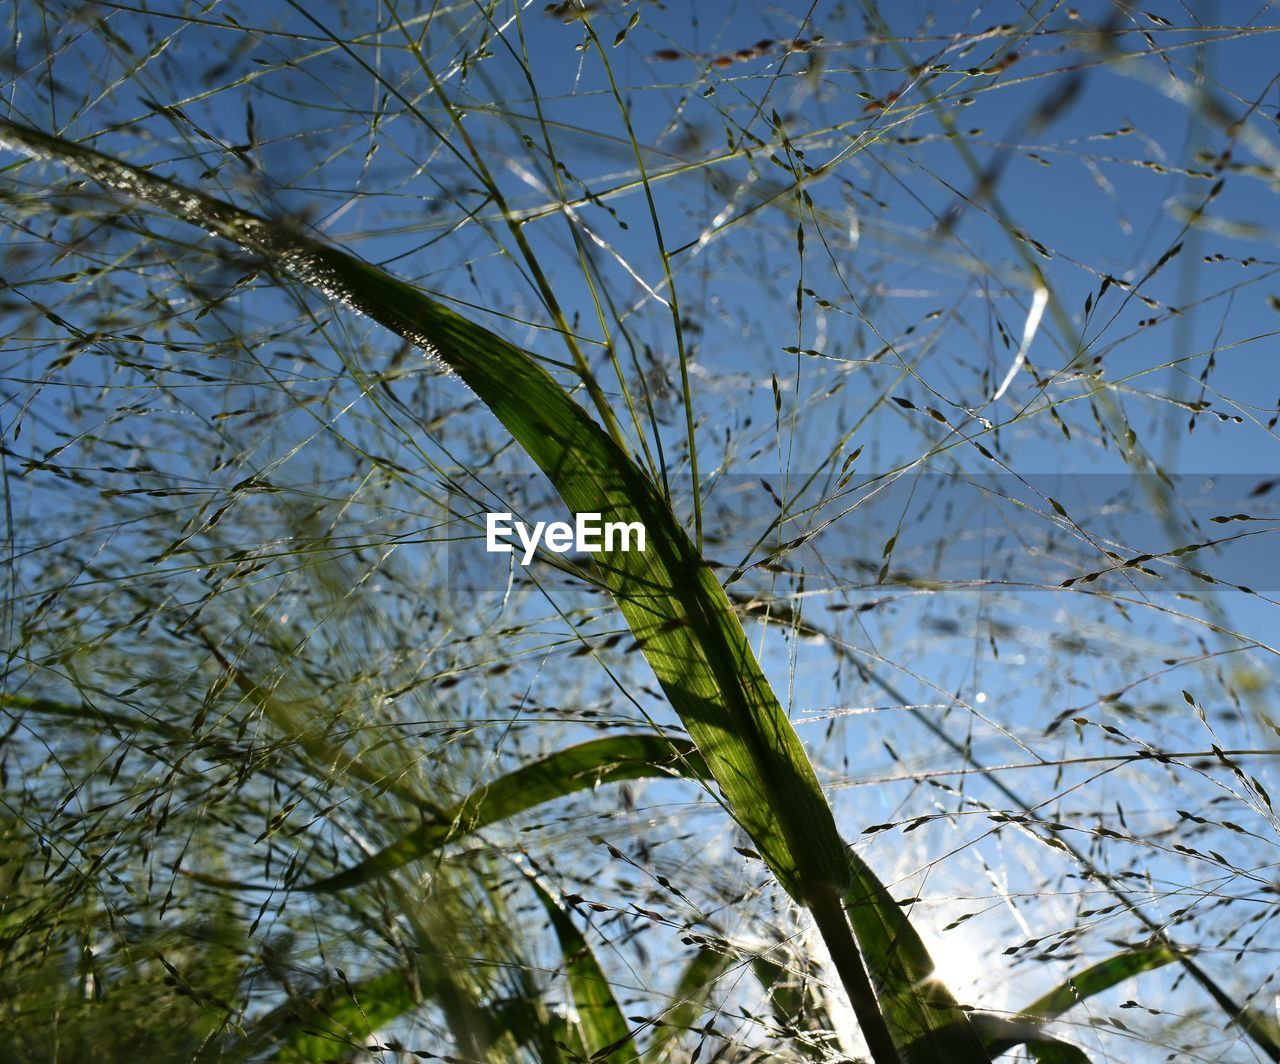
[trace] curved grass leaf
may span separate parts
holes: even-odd
[[[1140,973],[1158,968],[1178,960],[1181,954],[1165,945],[1156,943],[1126,950],[1096,963],[1073,975],[1020,1011],[1013,1020],[985,1013],[974,1016],[974,1025],[990,1053],[995,1056],[1024,1044],[1036,1059],[1047,1064],[1068,1063],[1087,1059],[1081,1051],[1044,1034],[1040,1024],[1058,1017],[1086,999],[1111,988]]]
[[[611,520],[641,523],[647,530],[647,551],[600,551],[595,562],[664,691],[704,758],[731,812],[785,890],[811,910],[839,972],[876,1064],[897,1062],[898,1052],[877,1004],[839,899],[851,887],[861,897],[862,885],[851,884],[846,848],[801,742],[765,678],[724,591],[649,478],[529,354],[399,280],[353,256],[209,196],[61,138],[0,119],[0,142],[35,157],[54,159],[108,187],[237,244],[274,268],[361,312],[448,365],[472,389],[550,479],[570,511],[608,514]],[[955,1035],[944,1059],[958,1063],[987,1060],[963,1013],[952,1010]],[[895,1001],[917,994],[914,984],[889,987]],[[897,1046],[911,1046],[898,1028]]]
[[[559,902],[531,875],[529,880],[548,914],[560,946],[577,1016],[577,1027],[582,1039],[585,1054],[590,1060],[616,1064],[637,1059],[638,1055],[629,1026],[588,943]]]
[[[483,785],[461,801],[359,864],[301,888],[310,891],[337,891],[372,881],[407,863],[425,857],[447,843],[542,804],[606,783],[667,775],[706,777],[705,764],[691,743],[648,734],[629,734],[592,740],[561,750]]]
[[[1023,1015],[1047,1020],[1055,1018],[1081,1002],[1143,972],[1158,968],[1178,960],[1179,953],[1165,945],[1157,943],[1126,950],[1094,964],[1069,978],[1022,1010]]]

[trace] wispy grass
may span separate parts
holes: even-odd
[[[2,172],[7,672],[1,699],[0,1014],[14,1060],[163,1059],[769,1060],[1280,1060],[1274,949],[1276,715],[1272,705],[1275,394],[1275,87],[1264,61],[1277,26],[1269,8],[1225,26],[1173,6],[951,10],[480,4],[139,10],[50,4],[13,10]],[[646,522],[651,550],[497,570],[480,564],[485,509],[543,517],[585,510]]]

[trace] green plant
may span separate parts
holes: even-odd
[[[831,1058],[863,1050],[876,1062],[985,1060],[1020,1047],[1042,1062],[1090,1059],[1045,1024],[1149,970],[1196,986],[1194,1001],[1164,1034],[1215,1053],[1209,1030],[1227,1023],[1241,1058],[1280,1059],[1265,976],[1244,1001],[1200,955],[1231,942],[1239,961],[1263,929],[1235,915],[1258,899],[1194,882],[1161,894],[1149,874],[1110,865],[1108,841],[1153,854],[1158,879],[1186,858],[1266,896],[1268,861],[1251,862],[1236,843],[1270,844],[1275,815],[1255,760],[1276,752],[1256,736],[1271,730],[1260,672],[1223,672],[1238,653],[1271,650],[1229,622],[1222,600],[1186,594],[1172,606],[1127,583],[1161,565],[1262,603],[1266,594],[1191,564],[1236,540],[1203,538],[1125,410],[1145,376],[1192,359],[1187,354],[1110,379],[1088,326],[1109,290],[1140,295],[1184,342],[1183,309],[1141,291],[1209,220],[1226,178],[1191,196],[1178,236],[1138,280],[1101,273],[1079,325],[999,191],[1005,166],[1069,107],[1083,75],[1048,65],[1049,90],[982,165],[954,122],[964,78],[995,91],[1014,58],[1046,32],[1084,65],[1170,61],[1177,45],[1129,48],[1124,7],[1082,35],[1045,12],[949,42],[898,34],[867,4],[868,40],[907,87],[866,93],[858,118],[802,128],[801,116],[717,106],[731,149],[676,158],[647,142],[600,31],[613,14],[563,5],[624,133],[613,145],[629,169],[604,195],[584,183],[555,148],[570,124],[536,83],[525,12],[480,5],[408,19],[391,6],[371,38],[298,6],[281,38],[311,51],[267,66],[285,73],[338,57],[377,88],[369,151],[394,149],[464,221],[480,230],[539,303],[536,313],[486,299],[470,252],[462,263],[480,306],[343,248],[309,224],[310,207],[274,208],[253,108],[237,145],[191,118],[192,100],[145,105],[190,144],[204,172],[179,177],[27,122],[0,120],[0,142],[79,177],[52,198],[25,184],[6,196],[8,225],[47,250],[34,280],[12,286],[17,337],[40,348],[41,367],[10,375],[29,394],[13,421],[8,476],[66,481],[69,502],[26,496],[11,559],[10,747],[23,766],[15,869],[45,845],[44,906],[6,891],[7,946],[42,974],[23,984],[15,1015],[28,1027],[69,1010],[76,1047],[103,1021],[62,968],[39,967],[72,927],[113,923],[123,891],[148,919],[217,899],[230,915],[216,951],[188,924],[169,929],[189,952],[179,961],[153,950],[181,1007],[157,1038],[174,1056],[322,1060],[401,1052],[491,1060]],[[1036,736],[1100,735],[1098,752],[1039,754],[1026,721],[992,719],[977,697],[922,704],[899,689],[945,690],[831,626],[840,616],[943,595],[949,581],[893,568],[912,545],[905,505],[855,587],[831,579],[832,613],[809,604],[830,563],[807,552],[917,465],[978,456],[1030,492],[1008,502],[1079,545],[1090,568],[1057,583],[1076,601],[1096,594],[1105,618],[1080,623],[1058,653],[1086,661],[1093,634],[1133,633],[1132,610],[1205,633],[1190,647],[1158,631],[1091,687],[1095,697],[1040,722]],[[890,337],[833,242],[851,223],[813,189],[886,143],[909,153],[926,118],[959,157],[956,171],[917,168],[961,197],[919,234],[921,250],[950,236],[982,283],[1026,283],[1030,293],[1020,345],[986,296],[1013,368],[967,400],[923,361],[945,339],[938,310]],[[763,411],[784,474],[762,484],[774,509],[744,553],[710,511],[735,451],[729,424],[709,463],[697,321],[674,262],[771,210],[795,236],[793,371],[732,427],[743,435]],[[1006,829],[1067,863],[1079,886],[1046,874],[1025,893],[1078,901],[1065,926],[1005,950],[1052,955],[1126,920],[1123,947],[1007,1017],[955,996],[937,972],[916,914],[946,833],[991,824],[962,846],[1026,925],[983,845]],[[459,602],[446,564],[399,560],[409,545],[464,545],[488,499],[510,489],[484,477],[516,443],[569,509],[645,524],[650,546],[513,574],[504,592]],[[889,741],[890,772],[869,757],[835,772],[807,752],[770,672],[798,681],[803,640],[821,641],[864,688],[878,687],[955,761],[914,768]],[[1083,423],[1136,469],[1173,547],[1128,546],[1016,473],[1006,436],[1041,422],[1070,439]],[[1209,794],[1174,810],[1203,848],[1098,812],[1050,812],[1097,772],[1171,765],[1171,798],[1195,778]],[[655,858],[629,788],[641,780],[734,828],[736,844],[678,832],[681,858]],[[898,900],[845,833],[927,829],[916,898]],[[802,78],[822,82],[826,60],[854,47],[801,34],[699,59],[705,99],[725,90],[712,72],[763,57],[807,62]],[[527,822],[617,785],[627,846],[571,825],[569,841]],[[1238,710],[1212,714],[1187,690],[1178,724],[1160,699],[1134,710],[1126,696],[1181,668],[1200,669]],[[644,206],[661,281],[644,280],[629,228],[609,241],[581,216],[632,192]],[[664,183],[689,176],[728,201],[694,241],[674,247]],[[1199,123],[1232,143],[1266,154],[1252,123],[1193,80],[1178,99]],[[1076,781],[1027,798],[975,744],[975,728],[1025,751],[1025,766]],[[903,418],[915,456],[854,482],[873,415]],[[681,940],[694,951],[666,993],[628,983],[649,928],[664,952]],[[893,368],[857,418],[828,430],[819,415],[859,366]],[[854,317],[879,351],[845,359],[811,336],[810,314]],[[989,270],[958,235],[965,210],[984,215],[1015,250],[1011,264]],[[35,578],[25,558],[49,508],[77,517],[53,568]],[[44,395],[63,386],[72,397],[121,396],[64,435]],[[641,336],[619,277],[665,322],[674,355],[669,369]],[[93,315],[48,304],[32,287],[90,283],[103,306]],[[843,782],[874,789],[880,815],[835,815],[829,794]],[[135,986],[159,976],[119,930],[112,960]],[[528,84],[524,111],[488,81],[497,54]],[[1062,368],[1042,371],[1029,355],[1047,309]],[[87,17],[85,33],[114,56],[135,50],[107,18]],[[505,337],[523,320],[565,348],[566,362]],[[341,131],[313,133],[346,182],[354,150]],[[123,80],[143,88],[177,33],[151,45]],[[1195,419],[1225,404],[1184,398],[1185,381],[1154,398]],[[548,656],[555,654],[556,705],[526,704]],[[943,89],[949,61],[987,43],[994,53]],[[746,888],[722,863],[733,850],[766,873]],[[1032,396],[1005,416],[994,406],[1022,371]],[[810,281],[816,239],[842,297]],[[823,387],[801,391],[805,360],[834,363]],[[174,424],[130,439],[152,400]],[[547,247],[529,231],[560,216],[567,242]],[[503,166],[548,204],[517,205]],[[1204,903],[1153,916],[1156,904],[1193,890]],[[606,868],[565,868],[586,847],[608,855]],[[586,296],[570,300],[557,278],[576,265]],[[1248,827],[1215,811],[1215,794],[1239,804]],[[1204,397],[1221,344],[1215,338],[1198,381]],[[427,150],[382,129],[410,121]],[[621,47],[643,19],[638,7],[612,37]],[[52,445],[15,449],[26,423]],[[231,18],[226,32],[251,43],[261,32]],[[749,1029],[740,1036],[717,1023],[738,1009]],[[1222,913],[1225,926],[1200,929],[1198,907]],[[799,451],[816,453],[818,473],[796,472]],[[14,1055],[28,1060],[47,1049],[24,1037]],[[460,392],[452,372],[480,405],[454,412]],[[525,695],[505,696],[508,673],[525,677]],[[515,314],[499,332],[472,317]],[[813,925],[822,949],[789,941]],[[90,887],[103,901],[85,912],[76,898]],[[801,413],[824,429],[812,448]],[[678,468],[693,476],[684,510]],[[380,66],[394,41],[397,76]],[[263,357],[281,341],[307,349]],[[981,622],[994,656],[999,627]]]

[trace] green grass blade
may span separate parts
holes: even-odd
[[[629,734],[588,741],[565,749],[517,769],[478,788],[462,800],[359,864],[306,886],[305,890],[320,892],[342,890],[372,881],[407,863],[425,857],[450,842],[551,801],[606,783],[658,776],[705,776],[705,766],[690,742],[648,734]]]
[[[638,1054],[629,1026],[588,943],[559,902],[531,875],[529,880],[549,916],[563,955],[567,977],[578,1019],[577,1024],[588,1059],[614,1064],[637,1060]]]
[[[1087,1059],[1079,1050],[1044,1034],[1039,1025],[1056,1018],[1088,998],[1112,988],[1137,975],[1180,960],[1180,953],[1162,944],[1157,943],[1125,950],[1096,963],[1071,976],[1022,1010],[1014,1020],[983,1014],[975,1017],[974,1025],[993,1057],[1024,1044],[1037,1060],[1050,1064],[1069,1063]]]
[[[1138,974],[1158,968],[1178,960],[1179,954],[1165,945],[1156,944],[1126,950],[1094,964],[1069,978],[1023,1010],[1023,1015],[1045,1019],[1055,1018],[1086,999],[1113,987]]]

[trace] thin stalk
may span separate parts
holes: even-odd
[[[604,48],[588,17],[583,22],[600,56],[601,61],[630,140],[651,217],[656,242],[663,266],[680,370],[692,485],[692,494],[694,515],[694,542],[699,554],[703,548],[703,540],[699,469],[697,454],[695,417],[679,300],[670,263],[671,256],[666,248],[658,213],[628,109],[620,93]]]
[[[821,935],[827,945],[875,1064],[902,1064],[853,937],[840,897],[836,891],[825,885],[810,894],[809,907]]]

